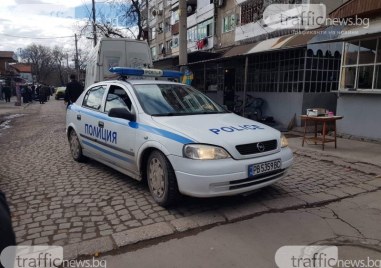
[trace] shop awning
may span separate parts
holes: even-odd
[[[236,46],[232,48],[231,49],[224,53],[222,57],[227,58],[237,56],[244,55],[254,47],[256,46],[256,43],[250,43],[252,44],[247,44]]]
[[[381,19],[376,20],[371,20],[367,28],[363,27],[345,26],[332,26],[326,29],[326,34],[322,34],[318,36],[320,38],[313,38],[310,42],[310,44],[327,43],[338,42],[349,41],[354,39],[365,38],[374,36],[381,35]]]
[[[369,36],[373,36],[379,34],[381,34],[381,19],[377,19],[379,20],[374,20],[370,21],[369,25],[366,29],[364,26],[360,27],[348,27],[344,28],[343,32],[339,36],[338,38],[342,40],[346,40],[355,39],[361,37],[361,38],[365,38]]]
[[[273,50],[284,49],[295,47],[300,47],[307,46],[308,42],[317,34],[313,32],[304,32],[306,33],[301,33],[293,35],[288,35],[269,39],[254,43],[236,46],[227,51],[222,57],[227,58],[236,56],[240,56],[258,53],[265,52]]]

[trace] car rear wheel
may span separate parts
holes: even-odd
[[[166,157],[162,153],[158,151],[153,151],[148,159],[147,166],[147,180],[150,191],[154,199],[159,205],[164,206],[168,206],[174,203],[174,201],[178,198],[179,194],[176,177],[173,169],[170,163]]]
[[[78,162],[82,162],[86,159],[84,155],[82,153],[82,148],[79,141],[78,137],[75,131],[73,130],[72,129],[69,135],[69,141],[71,154],[74,160]]]

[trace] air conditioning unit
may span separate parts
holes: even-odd
[[[217,5],[218,7],[222,7],[224,4],[224,0],[218,0]]]
[[[157,11],[157,15],[161,16],[163,13],[163,9],[160,9]]]

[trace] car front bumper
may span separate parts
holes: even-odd
[[[280,152],[265,156],[255,158],[240,160],[231,159],[213,160],[193,160],[181,157],[170,155],[168,157],[173,166],[176,174],[179,190],[183,194],[196,197],[212,197],[234,195],[255,190],[272,184],[281,179],[286,173],[293,162],[293,158],[292,151],[288,148],[283,148]],[[248,169],[249,165],[270,161],[278,159],[281,159],[281,169],[273,172],[253,177],[248,177]]]

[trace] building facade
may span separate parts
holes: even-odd
[[[11,64],[17,62],[17,58],[15,53],[12,51],[0,51],[0,80],[3,82],[1,83],[11,87],[13,91],[15,87],[15,78],[19,76],[19,74],[17,70],[11,67],[10,68]]]
[[[16,69],[19,74],[19,78],[20,78],[26,82],[31,84],[35,81],[33,81],[32,69],[32,65],[30,64],[19,63],[15,63],[15,64],[10,65],[10,67]]]
[[[308,1],[304,0],[199,0],[194,2],[186,1],[189,5],[187,22],[188,36],[188,64],[194,75],[193,86],[202,91],[218,102],[229,106],[234,105],[234,96],[245,99],[250,95],[264,99],[263,114],[274,117],[280,128],[285,128],[295,121],[307,108],[322,107],[336,112],[337,95],[332,92],[338,88],[342,47],[341,43],[321,44],[313,44],[327,33],[315,34],[302,33],[296,34],[294,30],[286,28],[279,30],[266,26],[262,19],[265,8],[272,3],[291,3],[295,4],[310,3],[326,3],[327,12],[331,12],[343,4],[343,0]],[[178,68],[178,8],[178,1],[165,2],[159,1],[150,1],[151,15],[149,22],[151,51],[155,59],[154,67],[167,68]],[[165,30],[168,19],[171,30]],[[300,124],[300,120],[296,120],[296,125]],[[156,12],[157,7],[161,15]]]
[[[343,42],[343,53],[341,61],[340,83],[337,92],[338,96],[337,107],[337,113],[345,117],[338,126],[340,133],[349,136],[374,140],[381,141],[381,120],[378,118],[381,113],[381,2],[376,0],[351,0],[331,13],[331,17],[350,19],[359,18],[364,19],[357,26],[347,27],[338,38]]]

